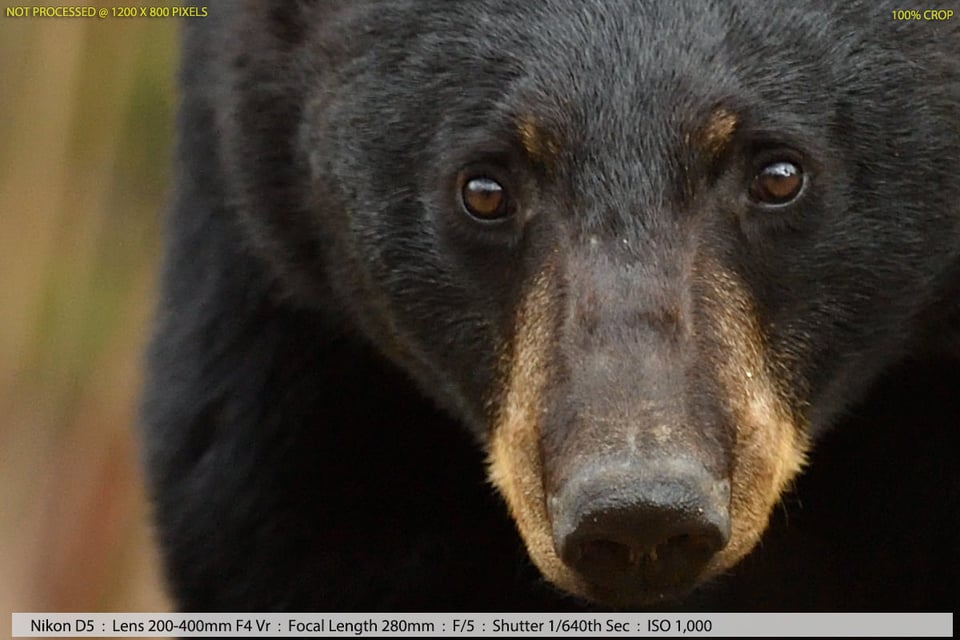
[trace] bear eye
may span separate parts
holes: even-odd
[[[511,208],[509,195],[501,183],[494,179],[484,175],[463,179],[460,191],[460,200],[465,211],[474,218],[483,221],[493,221],[508,217]]]
[[[804,182],[804,174],[802,168],[792,161],[782,160],[767,164],[758,172],[750,186],[750,196],[755,202],[768,205],[783,205],[795,199],[802,189]]]

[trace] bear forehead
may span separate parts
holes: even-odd
[[[442,75],[454,90],[477,99],[469,101],[448,100],[446,108],[476,116],[491,106],[501,117],[491,117],[488,126],[507,126],[531,158],[547,163],[563,155],[576,156],[576,165],[589,169],[591,159],[620,164],[673,156],[680,146],[691,147],[707,160],[720,155],[733,135],[744,123],[777,130],[785,122],[808,133],[821,128],[830,103],[843,71],[814,53],[830,35],[830,24],[810,10],[785,10],[765,16],[763,24],[751,22],[750,12],[737,11],[750,2],[732,2],[720,6],[702,2],[657,3],[623,2],[578,3],[556,2],[522,3],[523,7],[494,13],[487,2],[471,7],[477,14],[463,16],[466,31],[454,33],[441,28],[424,36],[422,56],[442,54],[456,62]],[[435,63],[417,67],[432,73],[446,65]],[[482,119],[463,118],[465,128]],[[850,44],[833,42],[830,47],[841,50]]]
[[[586,3],[578,1],[558,0],[510,5],[483,2],[456,4],[461,12],[456,23],[447,20],[442,7],[433,19],[425,18],[419,30],[418,53],[408,52],[408,60],[416,61],[422,55],[432,61],[431,70],[442,70],[445,62],[427,57],[445,52],[463,73],[456,75],[460,84],[496,82],[498,76],[520,78],[519,86],[530,99],[556,97],[572,108],[578,101],[594,107],[602,101],[620,108],[631,106],[641,116],[643,107],[660,103],[666,92],[676,97],[688,91],[697,96],[706,88],[730,92],[743,89],[736,80],[758,79],[758,84],[786,82],[769,95],[792,94],[791,81],[823,73],[829,61],[817,51],[831,50],[839,62],[858,47],[848,29],[842,38],[837,37],[839,15],[823,15],[808,7],[785,5],[775,12],[750,10],[753,3],[736,0],[724,3],[679,0],[671,3],[615,2]],[[587,115],[601,117],[605,113],[594,110]]]

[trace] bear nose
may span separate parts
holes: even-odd
[[[588,465],[570,478],[550,502],[555,547],[562,560],[586,579],[602,587],[626,592],[657,591],[681,591],[692,586],[701,570],[714,554],[725,546],[730,534],[728,508],[730,489],[728,480],[716,480],[701,464],[684,458],[663,459],[652,464],[636,461]]]

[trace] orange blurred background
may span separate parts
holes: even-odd
[[[0,638],[10,633],[10,611],[167,611],[169,606],[159,579],[139,467],[135,428],[142,353],[155,293],[161,215],[169,186],[177,22],[175,18],[8,18],[5,3],[0,15],[0,514],[0,599],[4,610]]]

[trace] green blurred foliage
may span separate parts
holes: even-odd
[[[177,19],[6,18],[6,2],[0,12],[0,505],[0,599],[16,611],[161,610],[167,607],[158,578],[136,450],[136,413],[142,351],[154,302],[161,219],[169,185],[176,56]]]

